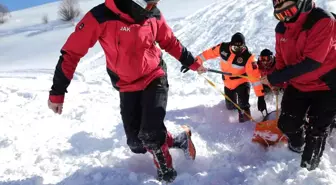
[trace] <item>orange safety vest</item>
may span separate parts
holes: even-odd
[[[239,55],[234,54],[231,50],[229,43],[224,42],[211,48],[206,50],[199,55],[197,57],[203,62],[207,60],[216,58],[221,56],[220,67],[223,72],[231,73],[232,76],[227,75],[223,75],[224,85],[231,90],[233,90],[242,84],[247,82],[251,82],[252,86],[254,89],[256,96],[261,97],[259,96],[264,96],[263,87],[262,83],[260,81],[261,74],[258,68],[254,55],[249,52],[247,46],[244,52]],[[236,75],[246,75],[253,78],[249,79],[240,77],[233,77]]]

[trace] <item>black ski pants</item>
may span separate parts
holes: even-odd
[[[327,137],[336,114],[336,93],[331,91],[320,91],[304,92],[300,91],[292,86],[289,86],[285,89],[281,105],[281,113],[279,118],[278,125],[279,129],[286,135],[293,146],[298,147],[303,145],[305,141],[303,136],[310,137]],[[304,120],[307,113],[307,117],[308,123]],[[305,132],[305,127],[307,129]]]
[[[267,94],[272,93],[272,91],[268,85],[263,85],[264,93]]]
[[[166,110],[169,86],[168,81],[166,76],[155,79],[151,82],[146,89],[142,91],[130,92],[120,92],[120,105],[121,113],[123,124],[127,139],[127,143],[131,150],[135,153],[146,153],[147,150],[145,148],[151,149],[160,148],[164,144],[166,140],[166,136],[167,132],[164,123],[164,119],[166,114]]]
[[[240,85],[236,88],[232,90],[231,90],[226,87],[224,87],[224,91],[227,96],[235,103],[239,105],[243,110],[248,110],[250,107],[249,101],[250,91],[250,84],[246,82]],[[228,107],[229,106],[234,107],[234,106],[231,102],[226,99],[226,103]],[[238,99],[238,103],[237,101]]]

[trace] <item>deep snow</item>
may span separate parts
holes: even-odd
[[[60,55],[59,51],[68,36],[74,28],[71,23],[63,23],[57,20],[57,2],[12,13],[11,21],[0,26],[0,143],[0,185],[110,185],[161,184],[154,180],[155,171],[150,154],[134,155],[127,149],[122,123],[119,114],[119,101],[118,94],[112,87],[105,68],[105,57],[98,43],[82,60],[66,95],[63,115],[59,116],[53,114],[47,107],[48,91],[51,85],[54,68]],[[238,124],[237,113],[225,110],[223,98],[219,93],[206,83],[202,77],[191,71],[185,74],[179,73],[180,63],[165,53],[164,57],[168,65],[170,87],[166,121],[167,129],[172,129],[182,124],[189,124],[193,132],[193,137],[197,150],[197,156],[194,162],[186,161],[181,151],[172,150],[173,162],[179,175],[173,184],[218,185],[300,185],[327,185],[336,184],[336,164],[335,137],[329,140],[320,166],[317,170],[310,172],[299,167],[300,155],[288,151],[284,144],[265,149],[251,141],[255,123]],[[233,33],[239,31],[245,34],[250,50],[256,54],[266,47],[274,49],[274,29],[276,22],[272,14],[271,2],[252,0],[211,0],[185,1],[178,5],[178,0],[163,1],[160,5],[176,35],[195,55],[208,48],[223,41],[228,41]],[[256,99],[252,89],[251,98],[252,114],[255,119],[260,120],[262,115],[256,110]],[[87,0],[80,3],[84,13],[102,0]],[[321,0],[316,2],[323,7],[335,8],[335,2]],[[208,73],[207,76],[222,86],[221,76]],[[41,17],[47,12],[51,22],[47,25],[41,24]],[[205,62],[207,67],[218,68],[218,59]],[[274,100],[271,96],[268,100],[268,110],[275,110]]]

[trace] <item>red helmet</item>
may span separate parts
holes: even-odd
[[[259,57],[257,62],[258,66],[261,70],[267,70],[271,69],[274,65],[275,64],[274,57],[272,51],[269,50],[269,49],[266,49],[262,50]]]

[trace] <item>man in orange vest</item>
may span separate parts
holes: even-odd
[[[231,73],[233,75],[223,75],[224,87],[225,94],[235,103],[237,103],[244,112],[239,110],[239,122],[244,122],[250,120],[250,119],[246,114],[250,115],[250,106],[249,102],[250,90],[250,83],[251,83],[256,95],[258,98],[258,110],[262,111],[266,110],[266,103],[264,97],[263,86],[259,80],[261,76],[258,66],[255,59],[254,55],[250,52],[245,44],[245,38],[242,33],[236,32],[232,37],[230,42],[223,42],[211,48],[206,50],[197,56],[197,60],[198,60],[202,63],[207,60],[219,57],[221,57],[220,66],[223,72]],[[231,110],[235,109],[235,107],[230,100],[226,99],[226,105],[227,109]],[[181,68],[181,72],[185,73],[189,70],[187,67],[183,66]],[[240,76],[247,76],[250,78],[245,78]]]

